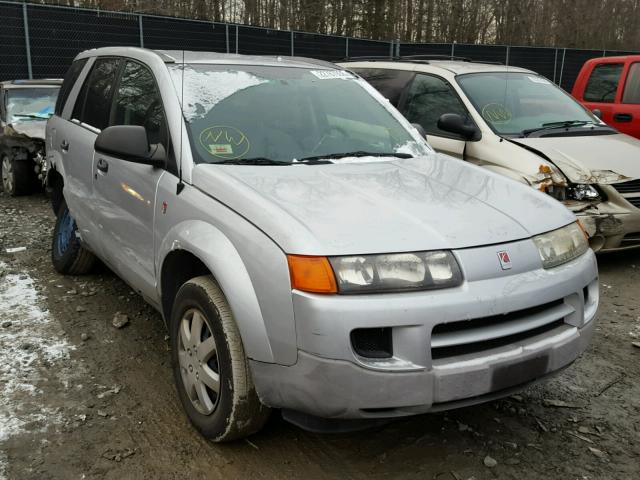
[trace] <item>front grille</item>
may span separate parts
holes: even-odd
[[[439,359],[456,356],[476,353],[496,348],[529,338],[554,329],[562,325],[566,317],[575,311],[561,299],[556,301],[525,309],[504,314],[461,321],[439,324],[433,328],[431,338],[431,354],[433,359]]]
[[[625,197],[625,199],[635,207],[638,208],[640,208],[640,196],[638,197],[634,197],[628,198],[630,197]]]
[[[618,192],[622,194],[629,193],[640,193],[640,180],[634,180],[626,182],[613,184],[612,185]]]
[[[624,236],[621,242],[622,242],[621,246],[624,247],[629,247],[633,246],[640,245],[640,233],[631,233]]]

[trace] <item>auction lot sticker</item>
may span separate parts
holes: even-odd
[[[213,126],[203,130],[199,137],[199,144],[212,156],[218,158],[231,160],[244,157],[250,149],[250,143],[246,136],[241,131],[234,127],[228,126]]]

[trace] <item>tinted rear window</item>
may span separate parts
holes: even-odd
[[[74,61],[65,75],[63,83],[59,93],[55,107],[55,115],[61,115],[68,97],[71,91],[88,59],[87,58]]]
[[[640,104],[640,63],[636,62],[630,66],[626,81],[622,99],[622,103]]]
[[[599,64],[593,70],[586,87],[584,94],[584,101],[611,103],[614,102],[617,89],[623,67],[623,64]]]
[[[413,72],[397,70],[381,69],[357,69],[352,69],[365,79],[395,106],[398,107],[402,94],[414,76]]]
[[[112,96],[115,82],[120,60],[113,58],[98,58],[94,64],[90,74],[85,82],[79,95],[73,113],[73,118],[99,129],[103,129],[108,126],[110,113]]]

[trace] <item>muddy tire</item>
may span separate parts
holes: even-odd
[[[268,418],[270,410],[261,404],[255,390],[240,335],[228,304],[220,288],[211,276],[200,276],[186,282],[177,293],[170,321],[170,332],[173,370],[179,398],[190,421],[203,436],[216,442],[227,442],[246,437],[260,430]]]
[[[35,173],[33,171],[33,162],[30,160],[16,160],[7,153],[3,153],[0,159],[0,168],[2,176],[2,184],[4,192],[12,196],[18,196],[30,193],[33,189]]]
[[[60,273],[70,275],[79,275],[87,273],[91,270],[96,260],[95,256],[82,245],[76,234],[77,230],[77,226],[74,219],[71,215],[65,201],[62,200],[57,217],[53,235],[52,246],[52,262],[55,269]]]

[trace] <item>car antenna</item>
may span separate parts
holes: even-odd
[[[180,194],[184,188],[184,184],[182,178],[183,142],[183,122],[180,122],[180,149],[179,156],[178,175],[179,179],[176,191],[176,195]],[[180,118],[187,120],[184,117],[184,80],[185,58],[185,52],[186,51],[182,50],[181,82]]]

